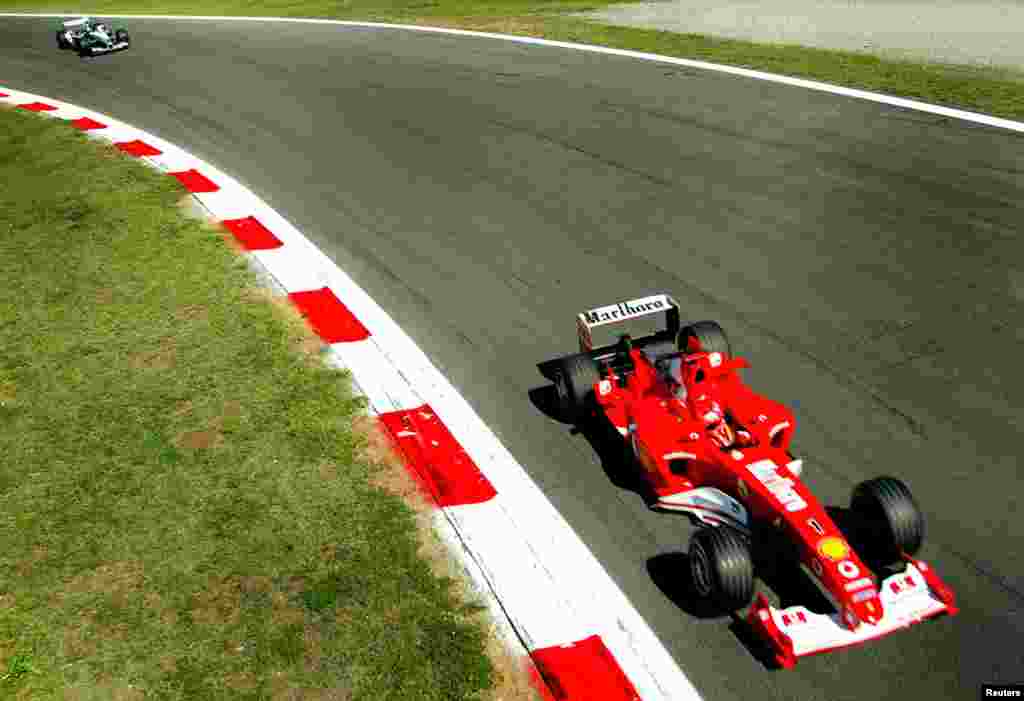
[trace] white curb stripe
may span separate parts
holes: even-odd
[[[542,559],[521,532],[509,527],[507,511],[490,502],[482,504],[449,507],[444,509],[463,538],[469,551],[474,553],[476,562],[518,630],[522,631],[527,649],[543,648],[581,639],[595,632],[588,621],[581,617],[570,599],[565,596],[565,588],[542,563]],[[509,500],[499,492],[501,501]]]
[[[89,130],[84,132],[90,137],[102,141],[107,141],[111,143],[121,143],[134,140],[138,135],[137,131],[123,125],[117,124],[107,124],[106,128]]]
[[[404,410],[411,410],[424,404],[423,400],[413,391],[409,382],[393,364],[389,363],[381,353],[376,340],[372,337],[364,341],[331,344],[330,353],[335,364],[350,370],[355,378],[364,378],[360,386],[374,411],[378,414]],[[373,378],[373,382],[368,382],[365,378]]]
[[[625,57],[729,74],[879,103],[1024,133],[1024,123],[984,114],[937,105],[895,96],[745,68],[649,53],[591,45],[485,32],[438,27],[338,20],[270,17],[144,15],[113,15],[101,14],[104,18],[153,20],[260,22],[273,22],[329,25],[400,30],[501,40],[524,44],[583,51]],[[85,16],[90,13],[0,13],[0,17],[64,18]]]
[[[464,567],[494,612],[503,612],[518,638],[529,651],[568,644],[598,634],[643,700],[699,699],[697,692],[653,632],[582,541],[465,400],[394,321],[355,282],[284,219],[230,177],[162,139],[92,111],[0,86],[9,97],[0,98],[0,103],[15,104],[38,101],[59,106],[65,119],[88,117],[116,128],[120,140],[141,140],[171,155],[144,159],[158,169],[196,170],[219,186],[226,197],[197,196],[236,211],[247,198],[256,199],[259,219],[286,245],[279,249],[254,252],[248,257],[272,277],[271,285],[289,292],[315,290],[327,286],[372,334],[368,341],[331,345],[330,362],[349,368],[377,411],[409,408],[428,402],[461,446],[499,493],[484,503],[441,508],[438,520],[444,540],[454,545]],[[503,631],[511,637],[512,631],[498,619]]]

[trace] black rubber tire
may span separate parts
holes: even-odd
[[[880,477],[858,484],[853,490],[850,507],[857,521],[857,528],[868,558],[882,565],[891,565],[902,561],[902,553],[912,556],[918,552],[923,542],[925,529],[924,518],[909,489],[902,481],[891,477]]]
[[[733,612],[749,606],[754,594],[754,568],[750,548],[744,536],[736,530],[727,526],[700,528],[690,539],[689,553],[690,573],[695,592],[723,611]]]
[[[58,30],[56,33],[56,37],[58,48],[62,50],[66,50],[71,48],[66,41],[64,37],[64,32]]]
[[[593,359],[583,353],[563,358],[560,371],[556,377],[555,384],[561,410],[566,418],[576,423],[583,421],[593,404],[593,385],[601,379],[598,368]]]
[[[688,342],[691,337],[696,338],[703,352],[719,352],[728,356],[732,355],[730,343],[722,327],[715,321],[699,321],[684,327],[680,330],[677,342],[679,350],[684,352],[688,350]]]
[[[122,41],[126,42],[127,45],[130,46],[130,37],[127,31],[123,29],[119,29],[115,31],[115,43],[119,43]]]

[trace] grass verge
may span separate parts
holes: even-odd
[[[418,508],[400,495],[403,472],[375,434],[359,426],[364,402],[352,394],[347,374],[322,365],[319,345],[288,305],[273,302],[217,228],[183,214],[178,183],[54,120],[2,108],[0,115],[0,362],[0,697],[14,699],[269,699],[277,700],[425,699],[528,698],[510,666],[496,661],[480,610],[452,578],[438,574],[439,557]]]
[[[566,14],[597,9],[626,0],[278,0],[265,0],[256,5],[245,0],[90,0],[79,7],[94,13],[228,15],[255,15],[327,18],[425,24],[532,36],[628,49],[745,67],[885,93],[1024,121],[1024,73],[1011,70],[887,59],[863,53],[722,39],[705,36],[606,25]],[[0,0],[2,10],[67,12],[65,0]]]

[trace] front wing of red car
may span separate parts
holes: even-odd
[[[763,594],[759,594],[748,614],[748,622],[757,634],[771,646],[777,664],[785,668],[793,668],[798,658],[822,653],[866,642],[892,633],[933,617],[944,614],[953,615],[957,614],[953,593],[925,562],[908,558],[905,571],[882,580],[879,594],[885,611],[883,618],[875,625],[863,624],[856,630],[849,630],[841,621],[839,613],[827,614],[813,613],[800,605],[779,609],[771,607]]]

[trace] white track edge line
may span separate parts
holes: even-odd
[[[493,39],[525,44],[584,51],[657,62],[729,74],[884,104],[1013,131],[1024,133],[1024,123],[991,115],[942,106],[911,99],[811,80],[722,64],[602,46],[495,33],[440,27],[326,19],[240,16],[136,15],[76,13],[0,13],[0,17],[53,18],[92,16],[116,19],[201,21],[270,22],[317,24],[412,31]]]

